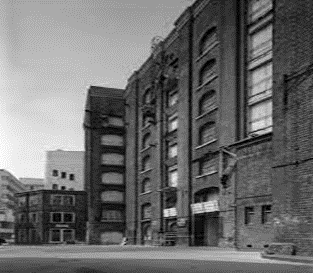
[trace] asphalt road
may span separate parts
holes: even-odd
[[[296,264],[288,262],[265,260],[260,257],[259,253],[247,252],[224,251],[216,249],[200,249],[188,248],[182,249],[178,248],[120,247],[82,246],[25,247],[9,247],[0,248],[0,272],[11,272],[52,273],[89,273],[112,272],[140,272],[138,273],[175,272],[183,273],[204,272],[223,273],[232,272],[287,273],[295,272],[308,273],[313,273],[313,266],[302,264]]]

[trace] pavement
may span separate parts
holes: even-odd
[[[313,257],[302,256],[290,255],[280,255],[261,253],[261,257],[265,259],[275,260],[280,261],[285,261],[297,263],[304,263],[313,265]]]
[[[12,273],[19,272],[51,272],[56,273],[60,272],[73,273],[126,272],[177,272],[181,273],[188,272],[206,272],[223,273],[232,272],[236,273],[243,272],[258,272],[293,273],[297,272],[306,273],[313,273],[313,266],[306,263],[277,260],[271,260],[262,258],[259,252],[249,252],[237,251],[232,249],[187,247],[157,247],[135,246],[102,246],[80,245],[55,245],[53,246],[2,246],[0,249],[0,272],[8,272]]]

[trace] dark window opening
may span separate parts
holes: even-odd
[[[58,175],[58,170],[53,170],[52,175],[55,177],[59,176]]]
[[[252,207],[245,207],[245,225],[251,224],[253,219],[254,212],[254,208]]]
[[[61,178],[64,179],[66,178],[66,172],[62,172],[61,174]]]

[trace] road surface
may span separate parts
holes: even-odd
[[[198,248],[145,247],[129,246],[81,246],[77,245],[73,246],[63,245],[65,246],[5,246],[0,249],[0,272],[8,272],[55,273],[90,273],[113,272],[136,272],[143,273],[172,272],[185,273],[201,272],[224,273],[231,272],[238,273],[243,272],[276,273],[292,273],[296,272],[307,273],[313,273],[313,265],[299,264],[289,262],[266,260],[261,258],[259,252],[238,252],[229,250]]]

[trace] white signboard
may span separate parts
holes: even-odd
[[[219,211],[218,200],[213,200],[215,201],[210,201],[206,202],[198,203],[191,204],[192,212],[193,214],[197,214],[211,212]]]
[[[176,208],[168,208],[170,209],[165,209],[163,210],[163,214],[165,218],[168,217],[173,217],[177,216],[177,212]]]

